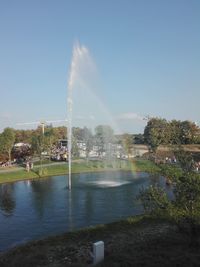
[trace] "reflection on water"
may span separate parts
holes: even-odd
[[[30,181],[25,181],[8,184],[0,185],[0,233],[1,237],[0,242],[0,250],[5,250],[18,244],[32,240],[69,231],[75,229],[98,224],[111,222],[125,217],[143,212],[142,208],[139,202],[135,201],[137,195],[141,187],[145,187],[151,184],[158,184],[165,186],[163,177],[150,177],[145,173],[141,173],[135,176],[130,172],[114,172],[110,173],[99,173],[77,174],[72,176],[72,192],[68,191],[66,187],[67,183],[67,176],[52,177]]]
[[[15,201],[14,191],[15,185],[14,183],[12,184],[4,184],[0,186],[0,209],[2,212],[4,216],[10,216],[14,212],[16,204]]]
[[[68,230],[71,231],[74,229],[73,219],[72,214],[72,193],[71,189],[68,193],[68,223],[69,225]]]
[[[46,178],[43,180],[39,180],[41,181],[36,180],[32,180],[30,183],[30,184],[32,191],[32,206],[35,210],[40,218],[42,218],[43,217],[47,206],[50,205],[53,209],[54,203],[54,199],[53,201],[54,193],[53,195],[54,185],[54,181],[55,180]]]

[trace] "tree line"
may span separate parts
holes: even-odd
[[[167,121],[166,119],[158,118],[153,118],[149,119],[146,126],[144,130],[144,140],[145,144],[149,145],[149,146],[153,152],[155,152],[159,145],[177,145],[196,144],[200,144],[200,129],[194,122],[188,121],[183,121],[175,120]]]
[[[28,152],[32,155],[35,154],[40,155],[44,151],[48,152],[49,156],[51,153],[51,149],[58,144],[58,140],[67,139],[67,128],[63,126],[59,127],[45,126],[44,134],[40,126],[34,130],[17,130],[10,128],[5,128],[3,132],[0,135],[0,157],[11,161],[11,154],[14,144],[22,142],[31,145],[30,151]],[[95,128],[95,133],[93,134],[91,130],[86,127],[82,128],[78,127],[73,127],[72,132],[73,132],[72,151],[75,157],[78,153],[77,141],[83,141],[86,145],[86,153],[88,154],[92,148],[93,145],[97,145],[102,151],[104,144],[112,143],[115,142],[115,138],[113,129],[107,125],[100,125]]]
[[[119,135],[114,134],[114,130],[108,125],[99,125],[95,128],[94,133],[86,127],[81,128],[79,127],[73,127],[73,152],[75,156],[78,152],[77,141],[83,141],[86,145],[86,151],[88,154],[93,145],[97,145],[102,151],[104,149],[104,145],[110,143],[121,144],[129,155],[134,144],[146,144],[154,153],[159,145],[175,145],[196,144],[200,144],[200,129],[194,122],[188,121],[180,121],[176,120],[168,121],[166,119],[158,118],[150,118],[148,121],[143,134],[127,134],[127,133]],[[18,130],[10,128],[6,128],[0,135],[0,156],[6,158],[10,161],[13,144],[21,142],[31,144],[31,149],[30,153],[34,153],[41,154],[42,151],[50,151],[53,145],[55,145],[61,139],[67,139],[67,128],[63,126],[57,127],[49,126],[45,126],[45,131],[43,135],[41,126],[34,130]]]

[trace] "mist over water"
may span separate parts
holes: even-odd
[[[96,64],[89,50],[86,46],[85,46],[78,43],[73,46],[72,59],[69,73],[68,86],[68,98],[67,103],[68,119],[71,118],[72,126],[76,126],[81,127],[87,126],[88,128],[93,129],[98,125],[102,124],[106,124],[111,126],[117,128],[113,118],[107,108],[103,100],[102,91],[103,86],[100,77]],[[73,106],[73,112],[71,111]]]
[[[69,170],[69,174],[68,185],[71,190],[71,167],[72,135],[72,122],[74,121],[73,114],[73,108],[75,111],[75,115],[77,111],[78,112],[74,119],[84,119],[93,118],[93,115],[89,114],[84,118],[83,114],[86,110],[86,106],[80,111],[80,104],[78,110],[76,106],[76,102],[81,103],[82,99],[81,94],[81,90],[84,89],[85,96],[87,95],[85,91],[89,88],[88,82],[87,81],[88,73],[92,73],[95,68],[92,60],[89,53],[88,49],[84,46],[82,46],[77,43],[73,48],[72,59],[69,76],[68,85],[67,111],[68,117],[68,154]]]
[[[83,45],[78,43],[73,46],[72,58],[69,75],[68,86],[67,110],[68,120],[68,149],[69,157],[68,155],[69,165],[69,180],[68,185],[71,189],[71,172],[72,150],[72,141],[73,143],[72,128],[75,127],[79,127],[81,128],[86,127],[94,132],[95,127],[98,125],[108,125],[111,127],[116,129],[116,126],[112,117],[108,111],[105,107],[104,103],[100,100],[100,96],[98,95],[98,91],[100,91],[100,80],[98,77],[98,73],[96,65],[88,49]],[[108,147],[109,140],[104,139],[105,145],[110,150]]]

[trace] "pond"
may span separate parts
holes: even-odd
[[[67,186],[67,176],[57,176],[34,180],[30,180],[0,185],[0,251],[4,251],[17,245],[25,243],[31,240],[40,239],[47,236],[54,235],[80,228],[99,224],[112,222],[132,215],[141,214],[143,211],[141,206],[135,198],[141,187],[146,187],[152,184],[158,184],[165,188],[165,183],[164,178],[160,177],[150,176],[146,173],[141,173],[133,174],[130,172],[113,172],[105,173],[85,173],[72,175],[72,192],[68,191]]]

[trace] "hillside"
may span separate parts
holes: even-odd
[[[14,267],[21,266],[25,267],[36,266],[62,267],[67,266],[79,267],[84,266],[92,266],[92,261],[91,253],[93,243],[102,239],[105,243],[105,261],[99,265],[103,267],[118,266],[153,266],[157,267],[174,266],[199,266],[200,262],[200,247],[190,247],[188,237],[177,230],[176,226],[168,222],[149,218],[135,217],[123,221],[69,233],[39,241],[35,241],[23,246],[19,247],[8,252],[0,257],[0,267]]]

